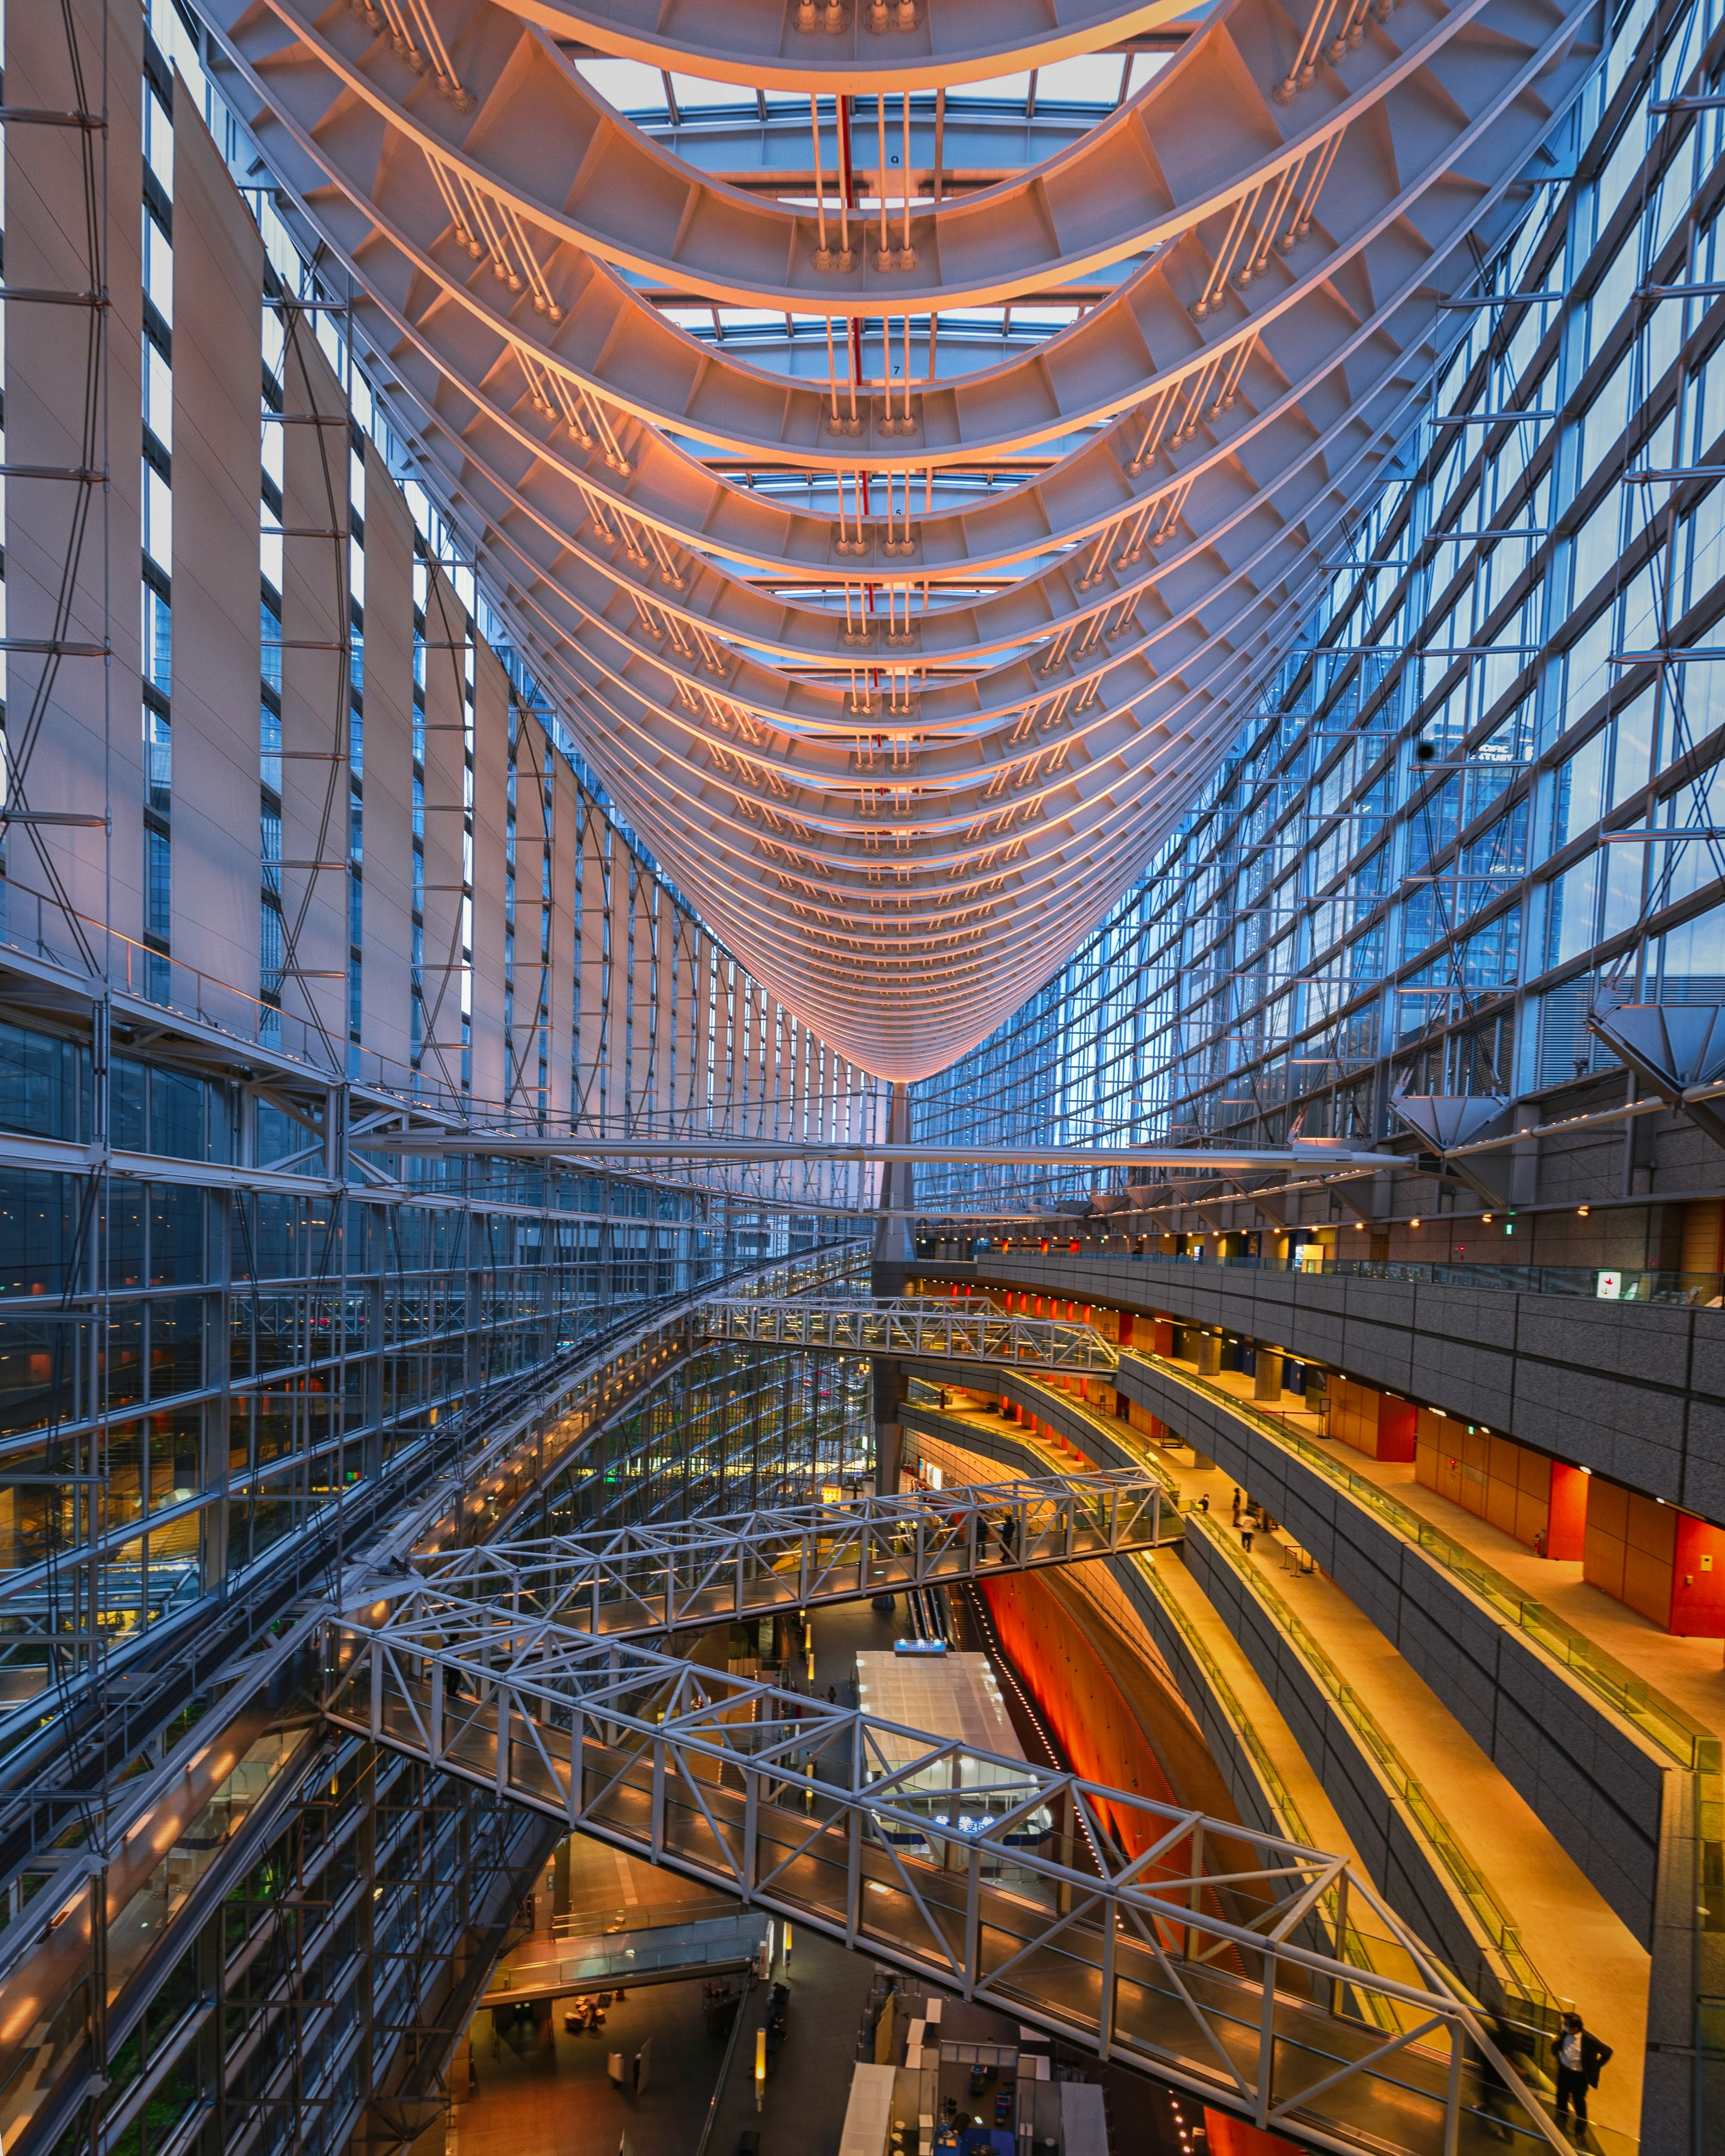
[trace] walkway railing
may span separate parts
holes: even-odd
[[[1262,1571],[1250,1565],[1214,1520],[1194,1507],[1184,1516],[1188,1533],[1199,1529],[1220,1551],[1311,1667],[1312,1677],[1368,1752],[1500,1964],[1497,1974],[1508,1999],[1524,2002],[1542,2027],[1555,2028],[1557,2015],[1573,2003],[1553,1994],[1520,1944],[1520,1933],[1425,1786],[1415,1777],[1382,1725],[1343,1678],[1331,1657]],[[1249,1751],[1262,1785],[1283,1816],[1298,1831],[1298,1806],[1221,1667],[1152,1562],[1135,1568],[1203,1669],[1214,1694]],[[1359,1943],[1343,1942],[1343,1958],[1361,1958]],[[1081,1581],[1083,1590],[1101,1601],[1096,1588]]]
[[[957,1310],[932,1299],[850,1302],[716,1299],[706,1303],[702,1317],[707,1337],[783,1348],[819,1348],[844,1353],[988,1362],[1101,1374],[1117,1368],[1119,1351],[1095,1329],[1085,1325],[1004,1313],[979,1306]]]
[[[526,1630],[506,1611],[453,1599],[411,1620],[331,1624],[329,1718],[654,1863],[711,1885],[1036,2025],[1344,2156],[1390,2146],[1415,2156],[1456,2156],[1502,2114],[1524,2151],[1570,2148],[1465,1996],[1363,1876],[1345,1861],[1281,1840],[631,1645],[542,1625]],[[1343,1926],[1373,1934],[1373,1969],[1332,1953],[1327,1900]],[[1407,1977],[1381,1973],[1394,1954]],[[1101,1871],[1078,1854],[1088,1840]]]
[[[1717,1747],[1718,1737],[1586,1636],[1570,1629],[1545,1603],[1523,1594],[1512,1582],[1374,1481],[1339,1463],[1324,1447],[1287,1424],[1165,1357],[1139,1353],[1138,1358],[1196,1394],[1219,1404],[1271,1441],[1292,1454],[1372,1513],[1491,1607],[1495,1614],[1526,1634],[1566,1668],[1577,1682],[1625,1719],[1680,1766],[1693,1770],[1703,1758],[1702,1747]]]
[[[1079,1252],[1081,1260],[1093,1265],[1152,1265],[1202,1274],[1213,1269],[1274,1271],[1332,1278],[1352,1276],[1450,1286],[1477,1290],[1548,1295],[1671,1306],[1725,1307],[1725,1274],[1678,1270],[1320,1257],[1315,1245],[1299,1255],[1286,1257],[1106,1250]],[[926,1261],[935,1272],[955,1260],[931,1258]],[[983,1251],[973,1262],[986,1271],[991,1254]],[[1012,1251],[999,1254],[1010,1261]]]
[[[1553,1993],[1522,1945],[1520,1933],[1424,1783],[1414,1774],[1379,1721],[1345,1678],[1316,1636],[1272,1583],[1224,1534],[1219,1522],[1194,1510],[1188,1520],[1224,1558],[1308,1666],[1319,1688],[1353,1732],[1433,1854],[1449,1883],[1500,1964],[1499,1975],[1511,1997],[1526,2002],[1551,2029],[1574,2002]]]
[[[655,1527],[631,1526],[463,1548],[416,1558],[411,1584],[386,1587],[403,1615],[456,1595],[527,1621],[575,1625],[591,1636],[614,1638],[665,1630],[1153,1548],[1164,1541],[1164,1488],[1151,1473],[1114,1471],[1068,1476],[1027,1477],[973,1489],[803,1505]],[[1170,1507],[1169,1536],[1178,1534]]]

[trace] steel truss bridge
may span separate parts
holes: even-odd
[[[665,1537],[578,1536],[434,1557],[327,1628],[326,1712],[333,1722],[627,1851],[982,2002],[1338,2156],[1459,2156],[1511,2135],[1523,2149],[1571,2149],[1467,1995],[1348,1860],[656,1651],[621,1635],[682,1608],[701,1618],[791,1601],[792,1584],[807,1601],[880,1591],[879,1562],[903,1585],[1063,1561],[1047,1538],[1091,1538],[1071,1556],[1118,1554],[1155,1535],[1158,1494],[1141,1478],[1114,1476],[1002,1482],[928,1506],[876,1500],[735,1522],[728,1573],[714,1522]]]
[[[718,1298],[703,1305],[696,1322],[710,1338],[783,1348],[797,1348],[878,1357],[984,1362],[1012,1368],[1104,1375],[1118,1368],[1119,1350],[1095,1328],[1086,1324],[1008,1313],[971,1301],[967,1306],[934,1298],[823,1302],[800,1299]]]
[[[415,1560],[417,1585],[395,1601],[399,1623],[423,1594],[434,1611],[456,1598],[521,1621],[545,1621],[608,1639],[651,1634],[1154,1548],[1180,1538],[1178,1518],[1159,1481],[1148,1474],[1114,1471],[1074,1476],[1006,1480],[978,1488],[789,1507],[664,1526],[628,1526],[525,1541],[505,1541]]]
[[[422,1593],[437,1609],[455,1597],[516,1619],[575,1626],[598,1640],[660,1632],[927,1587],[1157,1548],[1179,1539],[1179,1522],[1153,1475],[1106,1471],[1063,1477],[1023,1477],[937,1496],[873,1496],[828,1505],[798,1505],[664,1527],[619,1527],[522,1542],[502,1542],[414,1560],[416,1576],[426,1582],[396,1600],[399,1622]]]

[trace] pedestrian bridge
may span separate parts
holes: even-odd
[[[625,1526],[424,1554],[413,1560],[413,1584],[387,1583],[400,1613],[423,1596],[435,1608],[457,1599],[608,1639],[644,1635],[1157,1548],[1181,1537],[1178,1510],[1158,1478],[1142,1471],[1107,1471],[1064,1476],[1024,1477],[951,1491],[798,1506],[658,1526]]]
[[[625,1636],[633,1627],[752,1591],[819,1598],[826,1557],[845,1546],[832,1593],[881,1589],[870,1566],[968,1565],[957,1577],[1024,1566],[1037,1535],[1106,1537],[1156,1531],[1158,1491],[1087,1476],[1060,1485],[995,1485],[906,1512],[857,1512],[850,1525],[792,1519],[745,1537],[743,1570],[726,1575],[697,1525],[680,1550],[600,1549],[604,1536],[435,1556],[326,1628],[327,1715],[334,1723],[653,1863],[1173,2084],[1271,2131],[1344,2156],[1457,2156],[1572,2148],[1495,2039],[1502,2034],[1349,1861],[660,1652]],[[1011,1513],[1020,1546],[982,1549],[983,1525]],[[1142,1548],[1112,1551],[1121,1563],[1154,1562]]]
[[[1038,1369],[1104,1375],[1118,1368],[1119,1350],[1095,1328],[1081,1323],[1007,1313],[973,1301],[967,1306],[937,1299],[906,1298],[853,1302],[741,1297],[709,1301],[696,1316],[696,1325],[707,1337],[778,1348],[818,1348],[850,1354],[1007,1364],[1023,1370]]]

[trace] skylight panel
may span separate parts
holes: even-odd
[[[752,113],[757,107],[753,90],[741,85],[717,82],[675,73],[670,77],[677,105],[684,112],[697,109],[743,108]]]
[[[606,58],[579,60],[575,64],[582,77],[617,110],[634,116],[664,121],[667,114],[663,80],[658,70],[633,60]]]
[[[1083,103],[1112,108],[1120,95],[1123,72],[1132,57],[1107,53],[1078,56],[1041,67],[1038,74],[1037,98],[1039,109],[1045,103]]]
[[[956,103],[978,101],[1024,105],[1029,96],[1030,76],[1026,71],[960,85],[949,91],[947,100],[949,110]]]

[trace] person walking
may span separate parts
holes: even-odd
[[[1236,1529],[1240,1527],[1242,1502],[1241,1491],[1237,1486],[1233,1489],[1232,1498],[1232,1524]]]
[[[1598,2087],[1601,2071],[1614,2055],[1611,2048],[1585,2029],[1582,2015],[1573,2012],[1563,2015],[1560,2031],[1553,2041],[1556,2077],[1555,2117],[1561,2123],[1573,2110],[1576,2126],[1584,2128],[1588,2125],[1588,2092]]]

